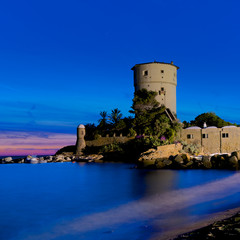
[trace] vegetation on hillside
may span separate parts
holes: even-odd
[[[94,150],[104,154],[122,153],[123,154],[127,152],[129,156],[133,157],[150,148],[174,142],[177,138],[177,134],[181,127],[180,123],[176,121],[171,123],[165,112],[165,106],[159,106],[159,104],[155,98],[157,93],[153,91],[148,91],[143,89],[135,92],[131,109],[129,112],[135,116],[133,117],[127,117],[123,118],[121,111],[117,108],[113,109],[109,114],[105,111],[100,111],[100,118],[96,127],[94,124],[86,124],[86,140],[90,140],[97,139],[101,136],[107,136],[105,135],[113,136],[115,133],[118,137],[121,133],[124,136],[135,137],[134,139],[126,143],[116,143],[100,148],[95,148]],[[89,152],[93,150],[93,148],[85,150]]]
[[[136,92],[135,91],[132,107],[131,113],[135,114],[135,117],[133,121],[133,127],[135,131],[139,134],[143,134],[147,136],[146,141],[150,143],[150,145],[154,146],[158,146],[167,143],[172,143],[176,139],[177,133],[181,127],[180,123],[177,121],[171,122],[169,118],[166,115],[165,110],[165,106],[159,106],[159,104],[155,98],[157,93],[153,91],[148,91],[145,89],[143,89]]]
[[[207,112],[209,113],[204,113],[199,115],[193,120],[189,122],[185,121],[183,121],[184,128],[190,127],[193,126],[197,126],[202,128],[205,122],[207,125],[208,126],[215,126],[219,128],[221,128],[225,126],[233,125],[237,126],[238,125],[234,123],[226,122],[226,121],[222,119],[213,112]]]

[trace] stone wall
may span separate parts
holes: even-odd
[[[182,140],[188,143],[189,144],[193,143],[194,144],[201,144],[201,128],[188,128],[186,129],[182,129],[180,136],[181,134],[181,140]],[[190,136],[192,137],[187,137]]]
[[[220,140],[221,128],[204,128],[206,129],[201,129],[201,132],[199,137],[201,138],[201,144],[203,152],[207,154],[212,153],[219,153],[223,152],[221,148]],[[205,134],[205,138],[203,138],[203,134]],[[229,152],[231,152],[230,150]]]
[[[86,141],[86,145],[89,146],[93,146],[95,147],[100,146],[107,145],[115,143],[124,143],[134,138],[135,137],[129,137],[124,136],[120,137],[99,137],[98,139],[89,141]]]

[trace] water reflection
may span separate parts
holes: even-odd
[[[156,234],[163,234],[175,227],[179,227],[201,219],[206,214],[220,211],[237,206],[240,199],[239,187],[240,175],[236,172],[231,171],[197,170],[162,170],[158,171],[134,169],[131,165],[121,164],[76,164],[66,163],[62,164],[28,165],[1,166],[0,171],[1,181],[0,190],[2,194],[0,198],[0,204],[5,207],[0,210],[0,226],[15,226],[12,238],[11,229],[7,227],[0,232],[0,239],[102,239],[149,239]],[[20,185],[13,176],[17,176],[21,181]]]

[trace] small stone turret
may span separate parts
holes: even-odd
[[[85,126],[82,124],[80,124],[77,129],[77,135],[76,150],[76,155],[80,155],[82,154],[82,150],[86,147],[85,138],[84,140],[85,132]]]

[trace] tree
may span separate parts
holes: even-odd
[[[177,135],[177,133],[181,128],[181,124],[177,121],[171,121],[166,114],[166,110],[165,106],[159,106],[159,104],[155,98],[158,92],[150,91],[145,90],[147,89],[143,89],[135,92],[132,107],[131,113],[135,114],[135,117],[133,121],[134,130],[139,134],[144,134],[148,136],[144,141],[146,141],[147,145],[152,146],[157,146],[163,144],[170,143],[174,141]]]
[[[129,111],[130,113],[139,114],[147,110],[148,111],[159,107],[159,103],[157,102],[155,98],[157,94],[157,92],[151,91],[149,91],[145,89],[142,89],[135,92],[134,95],[133,103],[131,108],[134,109]]]
[[[85,127],[86,133],[85,140],[92,140],[94,139],[96,134],[97,134],[97,126],[96,128],[95,124],[88,123],[90,124],[86,124]]]
[[[126,122],[125,124],[124,120],[120,119],[115,125],[114,128],[118,131],[123,131],[126,127]]]
[[[132,106],[132,110],[130,112],[135,114],[135,118],[133,122],[133,124],[138,134],[156,135],[155,134],[154,130],[156,123],[156,122],[164,112],[165,111],[165,107],[163,106],[159,107],[159,103],[157,102],[155,98],[157,94],[156,92],[152,91],[147,91],[145,88],[141,90],[135,92]]]
[[[160,118],[156,119],[156,120],[154,124],[154,135],[158,137],[160,137],[166,134],[166,131],[170,128],[171,128],[170,122],[168,118],[164,115],[161,115]]]
[[[102,135],[102,136],[109,133],[110,125],[108,122],[108,118],[107,111],[101,111],[100,114],[101,118],[98,120],[99,124],[97,127],[98,131],[98,134]]]
[[[100,112],[101,119],[98,120],[99,124],[98,127],[101,128],[105,129],[108,124],[107,121],[107,112],[105,111],[101,111],[103,112]]]
[[[130,130],[133,126],[133,122],[134,120],[132,116],[128,116],[128,117],[123,118],[124,123],[125,121],[126,127],[127,132],[129,132],[129,128]]]
[[[109,120],[112,125],[114,125],[118,123],[119,123],[120,119],[122,118],[122,114],[120,110],[117,108],[115,108],[115,110],[114,108],[109,116]]]
[[[183,128],[187,128],[191,126],[191,124],[189,122],[185,121],[183,121],[182,124],[183,124]]]
[[[204,123],[205,121],[207,125],[208,126],[215,126],[219,128],[221,128],[225,126],[232,125],[236,125],[229,122],[227,122],[222,119],[213,112],[209,112],[198,115],[195,119],[194,121],[193,119],[190,123],[191,126],[198,126],[202,128]]]

